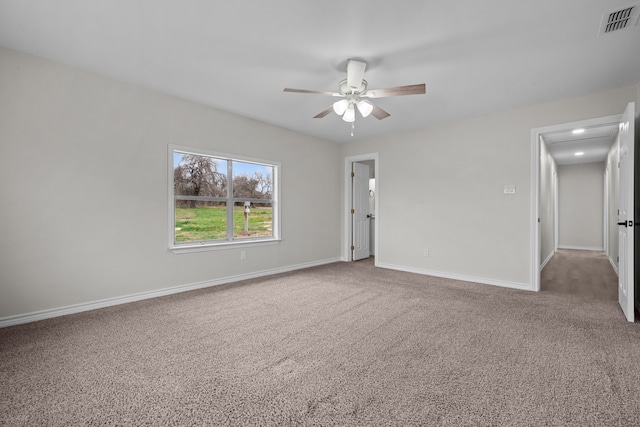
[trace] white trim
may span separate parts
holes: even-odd
[[[610,205],[609,194],[609,169],[607,164],[605,161],[605,171],[603,176],[604,182],[604,198],[603,215],[604,219],[603,224],[603,241],[604,251],[608,256],[609,252],[609,213]]]
[[[553,190],[554,194],[554,244],[553,249],[554,247],[554,252],[558,249],[559,241],[559,204],[558,181],[557,165],[554,158]]]
[[[615,264],[615,263],[610,256],[607,256],[608,259],[616,274],[616,275],[620,276],[619,275],[618,267]]]
[[[206,281],[175,286],[158,290],[105,299],[47,310],[0,318],[0,328],[12,326],[72,314],[149,299],[184,292],[215,286],[282,273],[328,264],[341,261],[338,257],[328,259],[282,267]]]
[[[542,263],[540,267],[540,272],[541,272],[548,262],[552,259],[555,254],[555,252],[551,252],[547,257]]]
[[[229,242],[225,241],[224,243],[212,244],[191,245],[177,246],[169,249],[172,253],[179,254],[208,251],[229,249],[238,247],[240,246],[244,248],[253,246],[274,245],[280,243],[283,239],[275,239],[271,238],[261,239],[258,238],[254,240],[253,239],[237,240]]]
[[[384,263],[379,263],[378,267],[424,275],[463,281],[468,282],[483,284],[515,289],[531,291],[530,284],[505,281],[496,279],[491,279],[479,277],[448,273],[411,267],[397,265]]]
[[[530,198],[530,242],[531,246],[530,261],[530,282],[529,289],[536,292],[540,290],[540,240],[541,238],[539,217],[540,219],[540,190],[539,186],[540,174],[540,150],[541,132],[536,129],[531,129],[531,169]]]
[[[602,247],[592,247],[582,246],[564,245],[560,245],[558,249],[579,250],[589,251],[593,251],[604,252],[604,248]]]
[[[378,266],[379,240],[380,217],[379,200],[380,202],[379,157],[379,153],[372,153],[345,157],[344,170],[344,204],[343,209],[344,213],[343,222],[343,252],[341,260],[345,262],[352,262],[351,246],[352,226],[350,210],[351,208],[351,201],[353,196],[351,176],[351,164],[360,161],[373,160],[375,173],[376,185],[375,210],[375,216],[374,231],[376,238],[374,266]]]

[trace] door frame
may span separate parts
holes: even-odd
[[[604,203],[603,212],[604,223],[603,225],[604,251],[609,257],[609,220],[610,222],[609,213],[609,205],[611,201],[609,191],[610,170],[609,170],[608,166],[605,166],[605,170],[603,178],[604,180]]]
[[[536,292],[540,291],[540,263],[541,229],[539,221],[540,216],[540,170],[541,166],[540,161],[540,141],[542,136],[547,133],[561,131],[578,128],[595,126],[619,122],[623,113],[619,114],[594,118],[535,128],[531,129],[531,185],[530,192],[531,196],[530,207],[530,289]],[[556,202],[554,209],[557,211],[558,206]],[[557,227],[557,217],[556,222],[553,227]]]
[[[351,213],[353,197],[352,181],[351,172],[353,163],[370,160],[374,160],[374,167],[376,183],[375,212],[374,233],[376,242],[374,250],[374,265],[378,265],[379,242],[380,212],[379,205],[380,197],[379,174],[379,152],[350,156],[345,157],[344,166],[344,175],[343,228],[342,261],[349,262],[353,262],[353,255],[351,248],[353,235]]]
[[[559,212],[558,208],[559,204],[559,197],[558,174],[557,167],[553,175],[553,182],[554,204],[553,203],[554,211],[553,213],[554,219],[553,246],[554,252],[558,250],[559,242],[559,229],[558,225],[559,221]]]

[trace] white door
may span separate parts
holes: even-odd
[[[634,209],[634,120],[635,112],[634,103],[629,103],[621,119],[619,127],[619,139],[620,143],[619,152],[619,214],[618,219],[619,241],[619,303],[628,321],[634,322]]]
[[[352,244],[354,261],[370,257],[370,250],[369,246],[370,238],[369,209],[369,166],[364,164],[357,163],[353,163],[352,175],[353,179],[353,206],[352,210],[353,226],[353,235]]]

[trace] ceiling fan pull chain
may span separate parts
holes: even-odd
[[[351,136],[353,137],[354,136],[355,122],[356,121],[352,122]]]

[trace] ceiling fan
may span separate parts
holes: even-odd
[[[375,117],[380,120],[390,116],[389,113],[367,100],[367,98],[371,99],[398,96],[417,94],[425,94],[426,90],[425,84],[419,84],[372,90],[367,90],[368,82],[363,78],[367,63],[365,62],[349,59],[347,63],[347,78],[338,83],[339,92],[330,92],[299,89],[285,88],[284,92],[320,94],[343,98],[334,103],[326,109],[314,116],[314,118],[322,118],[333,112],[341,116],[344,121],[352,123],[355,121],[355,110],[357,109],[364,118],[371,114]]]

